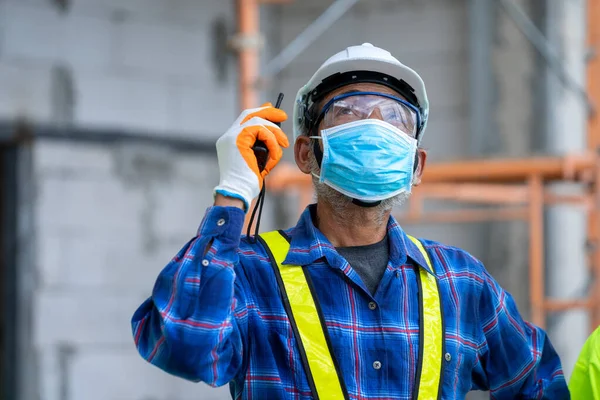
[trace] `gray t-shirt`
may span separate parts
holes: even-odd
[[[335,248],[339,254],[346,259],[353,269],[358,273],[366,287],[372,295],[374,295],[387,266],[389,257],[389,242],[387,234],[382,241],[374,244],[364,246],[342,247]]]

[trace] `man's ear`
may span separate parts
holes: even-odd
[[[421,182],[421,178],[426,164],[427,154],[426,150],[419,148],[417,150],[417,167],[414,174],[413,182],[413,186],[418,186]]]
[[[310,153],[311,140],[309,137],[302,135],[297,138],[294,145],[294,151],[295,161],[298,167],[303,173],[307,174],[311,173],[309,157]]]

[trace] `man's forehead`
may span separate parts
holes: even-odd
[[[325,103],[334,97],[340,95],[348,93],[357,92],[374,92],[388,94],[406,100],[405,97],[400,94],[394,90],[384,85],[373,83],[362,82],[360,83],[354,83],[343,86],[333,91],[324,97],[323,103]]]

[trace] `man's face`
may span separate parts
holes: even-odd
[[[335,209],[343,209],[352,205],[352,201],[349,197],[342,194],[321,182],[315,176],[320,174],[320,169],[314,154],[311,141],[306,134],[297,138],[294,149],[296,162],[302,172],[313,175],[313,182],[318,199],[324,200],[331,204]],[[345,93],[358,91],[363,92],[373,92],[391,95],[399,98],[406,99],[395,91],[385,86],[373,83],[357,83],[347,85],[337,89],[329,94],[316,105],[316,109],[320,111],[324,105],[334,97]],[[399,205],[407,199],[409,193],[403,193],[392,198],[382,201],[378,208],[382,211],[388,211],[393,207]],[[418,165],[413,177],[413,185],[417,186],[420,182],[426,158],[426,152],[422,149],[418,149]],[[317,132],[310,133],[321,136],[321,129],[331,128],[331,120],[325,117],[319,124]],[[368,118],[385,120],[382,111],[375,107]],[[322,150],[322,141],[318,142]],[[414,137],[413,132],[409,135]]]

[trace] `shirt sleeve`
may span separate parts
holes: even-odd
[[[474,389],[489,390],[493,399],[570,399],[569,392],[564,378],[560,359],[545,332],[540,328],[523,320],[511,295],[500,287],[497,283],[482,266],[484,281],[479,303],[480,341],[474,379]]]
[[[235,377],[243,363],[243,339],[247,332],[245,319],[236,319],[235,315],[244,315],[246,304],[244,291],[236,277],[234,268],[239,262],[238,250],[244,219],[244,212],[238,208],[213,206],[208,209],[196,237],[189,241],[159,274],[150,297],[136,310],[132,318],[132,328],[135,344],[141,356],[149,362],[167,372],[191,381],[202,381],[212,386],[223,386]]]
[[[600,399],[600,327],[598,327],[592,335],[586,341],[576,363],[572,374],[569,383],[572,399],[577,400]]]

